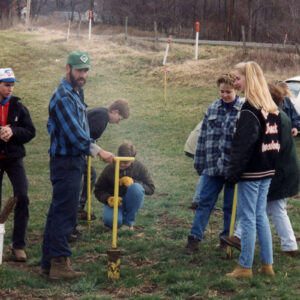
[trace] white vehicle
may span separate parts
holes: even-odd
[[[291,98],[291,100],[295,108],[299,115],[300,115],[300,76],[296,76],[285,80],[285,81],[289,87],[290,91],[296,96],[293,98]]]

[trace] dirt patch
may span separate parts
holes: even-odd
[[[158,219],[159,219],[157,223],[158,227],[157,225],[158,230],[164,230],[162,229],[173,227],[178,228],[179,225],[181,229],[186,228],[190,228],[190,223],[184,222],[184,220],[173,216],[169,216],[168,212],[164,212],[159,215],[158,214]]]

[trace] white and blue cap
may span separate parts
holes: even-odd
[[[0,83],[1,81],[6,82],[18,82],[20,81],[16,79],[13,71],[11,68],[0,68]]]

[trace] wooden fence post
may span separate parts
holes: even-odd
[[[125,19],[125,41],[127,41],[128,37],[128,16],[126,16]]]
[[[30,25],[30,16],[31,4],[31,0],[27,0],[26,13],[26,28],[29,29]]]
[[[154,21],[154,29],[155,43],[155,49],[157,49],[158,43],[158,36],[157,27],[157,23],[158,22]]]
[[[242,32],[243,46],[243,54],[245,55],[247,54],[246,41],[245,32],[245,28],[243,24],[241,27]]]

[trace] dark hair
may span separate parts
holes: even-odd
[[[109,105],[108,110],[110,112],[112,112],[114,110],[118,110],[120,115],[124,118],[122,119],[128,119],[130,115],[130,109],[127,101],[121,99],[117,99],[119,100],[115,100],[112,104]]]
[[[128,142],[123,142],[118,148],[118,156],[127,157],[135,157],[136,155],[136,149],[134,145],[132,143]]]
[[[276,104],[278,106],[282,104],[284,100],[285,96],[285,91],[281,86],[270,83],[268,83],[268,87],[273,100]]]
[[[224,84],[230,86],[234,88],[234,85],[236,77],[234,73],[233,72],[229,72],[224,74],[219,77],[218,78],[216,82],[218,87],[222,84]]]

